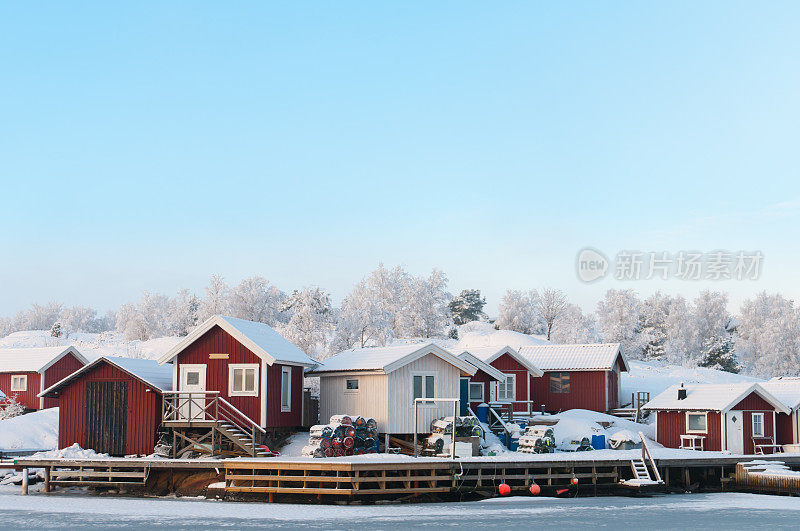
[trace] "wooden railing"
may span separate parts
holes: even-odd
[[[258,434],[267,432],[255,422],[222,397],[218,391],[172,391],[163,393],[162,420],[165,424],[187,422],[211,422],[216,425],[225,422],[251,437],[253,448],[255,454],[256,443],[259,439]]]
[[[655,462],[646,443],[646,439],[642,432],[638,432],[642,443],[642,459],[645,463],[649,463],[653,470],[654,474],[655,481],[659,482],[659,483],[663,482]]]

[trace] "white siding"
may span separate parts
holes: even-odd
[[[460,369],[432,354],[429,354],[389,374],[389,422],[388,433],[397,434],[414,433],[414,417],[412,381],[413,374],[418,372],[435,373],[436,378],[435,383],[434,396],[438,398],[459,398],[459,387]],[[437,418],[453,415],[453,403],[440,403],[433,406],[420,406],[418,412],[418,428],[420,432],[429,432],[430,422]]]
[[[387,375],[366,375],[355,372],[351,375],[345,376],[320,377],[320,420],[321,424],[327,424],[331,416],[340,414],[357,415],[374,418],[378,424],[379,432],[385,433],[389,417],[388,410]],[[359,392],[345,392],[346,379],[359,379]]]

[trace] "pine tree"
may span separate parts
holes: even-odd
[[[60,322],[56,321],[52,326],[50,330],[50,333],[51,337],[60,338],[62,335],[62,328]]]
[[[480,290],[467,289],[469,290],[464,290],[450,302],[448,306],[452,314],[453,318],[455,324],[460,326],[469,322],[488,319],[486,315],[483,311],[486,301],[485,297],[481,297]]]
[[[734,351],[734,343],[731,337],[727,335],[725,336],[714,336],[705,341],[701,352],[702,356],[699,366],[713,368],[732,373],[737,373],[741,370]]]

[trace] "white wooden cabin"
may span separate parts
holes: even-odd
[[[460,377],[474,375],[477,369],[472,365],[433,343],[427,344],[412,344],[347,350],[325,360],[322,364],[305,375],[320,378],[320,421],[326,424],[332,415],[343,414],[356,415],[375,418],[380,433],[385,435],[414,434],[414,398],[438,398],[459,399]],[[453,415],[453,402],[419,404],[417,427],[420,433],[428,432],[431,420]]]

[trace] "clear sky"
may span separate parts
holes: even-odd
[[[314,283],[330,291],[337,301],[380,261],[422,274],[437,266],[449,274],[451,291],[479,287],[488,297],[491,314],[506,288],[558,287],[589,310],[609,287],[633,287],[643,295],[659,289],[690,296],[707,287],[730,291],[733,305],[763,289],[800,297],[800,169],[800,4],[796,2],[422,2],[130,2],[17,2],[0,3],[0,314],[11,314],[33,302],[54,300],[106,309],[136,298],[143,289],[174,294],[181,286],[200,291],[213,272],[234,283],[257,272],[286,291]],[[612,256],[622,249],[662,251],[760,250],[765,256],[759,281],[690,282],[675,280],[582,284],[575,275],[575,255],[586,245]]]

